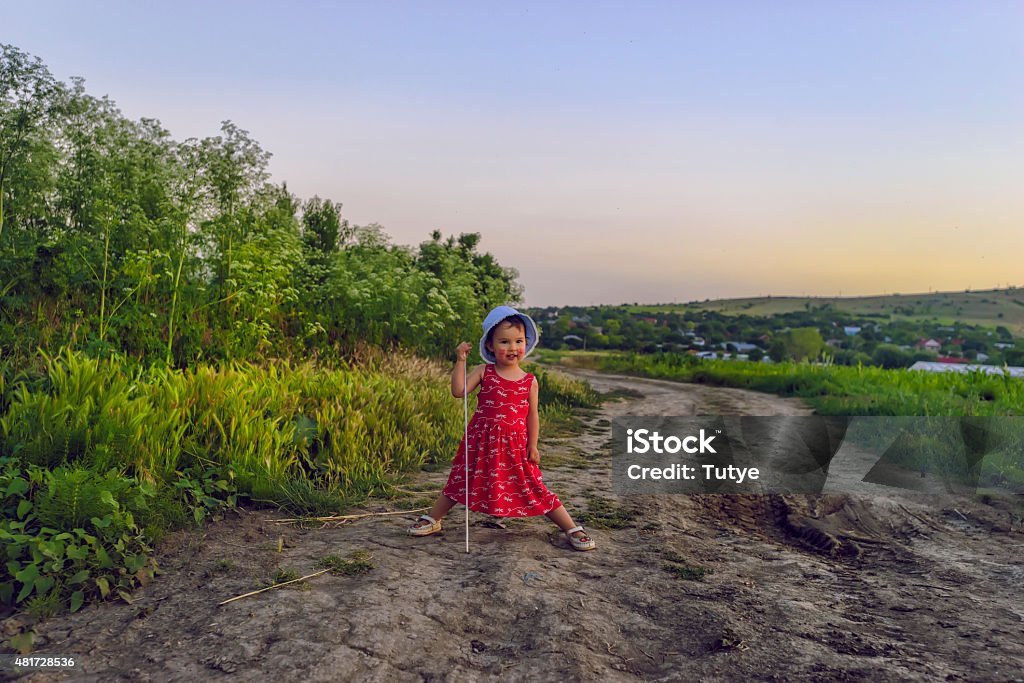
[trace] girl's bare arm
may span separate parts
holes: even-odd
[[[467,358],[472,346],[467,342],[463,342],[456,349],[457,360],[453,368],[452,374],[451,391],[453,396],[457,398],[463,397],[463,387]],[[483,374],[483,364],[473,369],[466,380],[466,390],[471,393],[479,384]]]
[[[540,457],[538,448],[539,430],[539,390],[536,378],[531,384],[529,396],[529,411],[527,419],[527,453],[529,461],[539,465]]]
[[[464,361],[457,361],[453,369],[451,390],[454,397],[459,398],[463,398],[463,376],[466,366],[466,362]],[[471,394],[477,387],[481,381],[485,365],[480,365],[470,370],[466,385],[466,390]]]

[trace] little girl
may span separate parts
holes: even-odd
[[[562,529],[573,548],[583,551],[595,549],[596,544],[572,519],[556,495],[544,486],[539,468],[540,456],[537,446],[539,429],[538,388],[534,375],[521,369],[520,363],[534,348],[538,340],[537,328],[529,317],[508,306],[499,306],[490,312],[484,322],[479,351],[486,364],[473,369],[465,380],[466,392],[480,386],[477,408],[468,427],[468,439],[463,439],[445,487],[428,515],[423,515],[407,532],[413,536],[427,536],[441,531],[441,519],[456,504],[466,502],[465,457],[469,453],[469,509],[496,516],[513,517],[545,515]],[[453,370],[451,386],[453,397],[462,398],[467,358],[472,345],[465,341],[456,348],[458,358]]]

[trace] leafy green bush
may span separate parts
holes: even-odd
[[[144,507],[146,498],[153,495],[152,490],[109,476],[102,477],[86,469],[62,469],[51,472],[34,465],[22,466],[10,458],[3,458],[0,463],[0,490],[3,518],[0,522],[3,567],[0,571],[0,602],[13,606],[23,606],[31,599],[40,604],[63,605],[75,612],[88,600],[116,595],[130,602],[130,590],[153,577],[155,563],[149,556],[151,549],[137,527],[130,507]]]

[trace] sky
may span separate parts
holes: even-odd
[[[480,232],[482,249],[519,271],[527,305],[662,303],[762,295],[854,295],[978,289],[1024,282],[1024,2],[610,2],[508,3],[450,2],[70,2],[0,0],[0,39],[40,58],[59,80],[82,76],[91,95],[109,95],[126,116],[158,118],[176,139],[217,135],[222,120],[233,120],[271,153],[271,178],[303,199],[316,195],[343,203],[343,215],[354,225],[381,224],[397,244],[419,245],[436,228],[447,234]]]

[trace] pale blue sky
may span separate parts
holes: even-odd
[[[859,294],[1024,284],[1019,265],[1024,248],[1024,2],[531,3],[449,3],[73,2],[0,2],[0,39],[40,57],[59,79],[82,75],[91,94],[110,94],[128,117],[157,117],[178,138],[217,134],[220,120],[232,119],[274,154],[270,171],[303,198],[317,194],[343,202],[346,216],[357,224],[380,222],[398,243],[417,244],[433,230],[482,232],[483,247],[520,271],[529,304],[659,302],[764,294]]]

